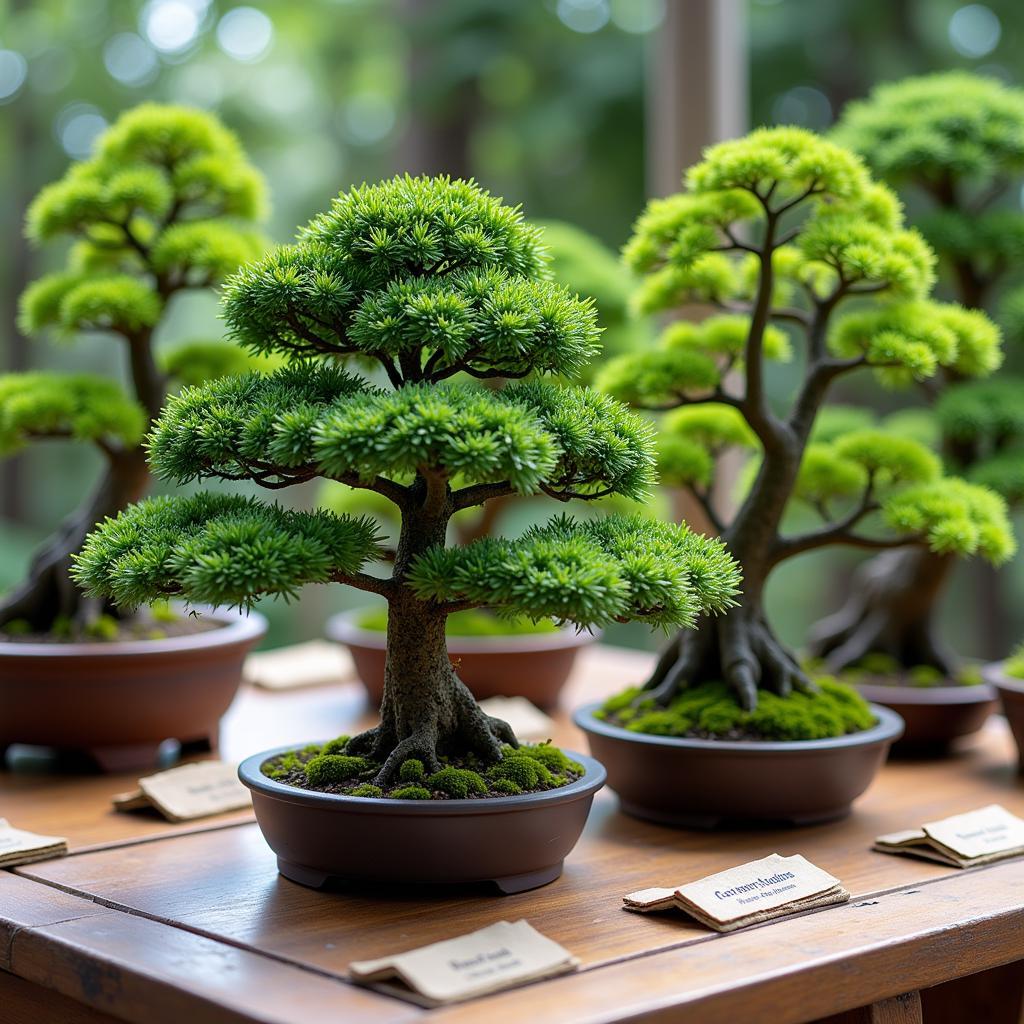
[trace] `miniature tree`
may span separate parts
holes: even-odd
[[[106,459],[103,476],[93,495],[68,518],[34,557],[24,582],[0,600],[0,625],[47,632],[60,622],[81,621],[92,612],[69,576],[71,559],[95,525],[144,495],[150,479],[142,439],[148,423],[160,412],[171,379],[196,379],[238,368],[245,354],[224,342],[193,342],[159,354],[153,340],[175,296],[188,289],[209,288],[265,249],[262,240],[245,223],[263,214],[263,180],[249,164],[236,138],[208,113],[148,104],[127,113],[100,137],[94,157],[73,166],[61,180],[43,189],[28,211],[27,233],[37,243],[68,235],[75,240],[64,269],[40,278],[23,294],[19,320],[25,332],[53,329],[65,337],[95,331],[119,340],[127,357],[129,387],[92,374],[34,373],[0,376],[0,452],[8,454],[37,439],[69,438],[94,443]]]
[[[1020,283],[1019,263],[1024,241],[1024,216],[1016,199],[1024,174],[1024,91],[960,70],[879,86],[868,100],[849,104],[835,133],[836,139],[858,152],[877,175],[929,205],[915,220],[939,256],[939,266],[957,299],[966,307],[992,310],[1001,299],[1001,318],[1012,341],[1024,337],[1024,289],[1008,287]],[[931,665],[950,675],[955,669],[954,659],[938,638],[934,623],[937,604],[948,584],[954,559],[920,549],[883,554],[859,567],[846,604],[814,630],[816,647],[837,670],[875,652],[889,655],[905,666]],[[923,383],[922,393],[935,410],[939,449],[950,469],[996,490],[1014,505],[1024,500],[1024,380],[1001,375],[999,379],[971,381],[991,366],[943,366],[938,376]]]
[[[744,707],[754,707],[758,685],[782,694],[812,686],[796,659],[774,636],[763,606],[764,586],[772,569],[785,559],[829,545],[844,544],[870,550],[919,544],[943,554],[982,554],[997,561],[1007,557],[1013,546],[1001,498],[981,487],[940,478],[938,460],[926,447],[906,437],[875,429],[852,430],[829,442],[813,439],[816,420],[832,384],[857,370],[870,367],[888,386],[935,378],[941,367],[991,366],[998,361],[998,332],[983,314],[929,301],[934,256],[918,233],[902,228],[898,201],[884,186],[872,183],[857,156],[802,129],[772,128],[712,147],[686,177],[686,192],[650,203],[625,251],[627,263],[647,276],[638,296],[639,308],[648,313],[699,300],[726,311],[697,324],[681,321],[668,326],[656,349],[612,361],[601,378],[605,389],[643,409],[675,411],[665,418],[661,452],[663,476],[692,490],[741,566],[745,584],[740,602],[725,615],[668,644],[645,694],[667,704],[681,688],[716,679],[731,684]],[[708,498],[717,458],[733,445],[751,449],[760,459],[754,479],[730,523],[720,522]],[[799,339],[801,361],[795,394],[782,410],[769,401],[765,362],[790,357],[791,343],[783,324]],[[793,499],[803,500],[823,519],[822,525],[797,534],[782,534],[783,516]]]
[[[518,213],[469,182],[407,176],[343,194],[290,245],[243,269],[227,287],[224,308],[233,336],[254,351],[282,353],[291,365],[264,378],[253,374],[211,382],[171,398],[150,439],[151,460],[159,476],[173,480],[244,479],[275,489],[321,476],[376,493],[396,505],[402,520],[394,563],[386,578],[365,571],[376,554],[376,525],[368,519],[322,511],[302,513],[240,497],[211,494],[147,501],[131,508],[93,533],[75,570],[88,589],[130,604],[164,595],[245,606],[260,594],[292,595],[303,583],[335,581],[382,596],[389,602],[386,679],[380,726],[350,740],[344,752],[380,762],[377,785],[387,785],[408,758],[435,772],[442,754],[472,755],[493,762],[514,739],[507,725],[482,713],[447,658],[444,619],[454,610],[487,606],[506,614],[571,620],[584,626],[621,618],[685,626],[699,613],[727,607],[736,589],[735,565],[719,543],[643,517],[612,517],[580,523],[563,516],[514,540],[492,538],[446,548],[446,528],[454,512],[511,494],[546,494],[560,500],[645,492],[655,460],[647,423],[604,394],[535,379],[545,374],[572,375],[595,353],[597,335],[593,306],[546,279],[539,235]],[[379,368],[385,388],[337,364],[352,357]],[[536,378],[492,390],[477,380]]]

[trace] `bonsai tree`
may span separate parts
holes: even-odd
[[[42,277],[27,289],[21,301],[20,324],[26,333],[52,329],[64,338],[99,332],[121,345],[128,371],[128,386],[97,375],[35,372],[0,376],[0,451],[9,454],[36,440],[68,438],[93,444],[104,456],[105,468],[95,492],[60,527],[33,558],[25,581],[0,599],[0,628],[42,632],[71,624],[83,625],[92,612],[69,576],[72,558],[93,526],[143,495],[150,479],[141,437],[159,412],[173,378],[196,379],[237,368],[245,353],[223,342],[193,342],[159,353],[154,341],[176,295],[186,290],[211,288],[265,248],[249,226],[265,209],[262,177],[249,164],[236,138],[208,113],[148,104],[125,114],[99,138],[94,157],[74,165],[61,180],[44,188],[28,210],[27,234],[36,244],[67,236],[74,240],[63,269]]]
[[[604,394],[543,381],[544,374],[574,375],[597,350],[594,306],[546,279],[540,235],[513,210],[468,181],[402,177],[342,194],[301,232],[298,242],[242,269],[227,285],[223,309],[233,337],[253,351],[281,353],[289,364],[273,374],[224,378],[185,390],[169,401],[149,440],[150,457],[158,476],[180,482],[205,478],[244,479],[274,490],[319,477],[381,495],[398,508],[401,522],[394,562],[384,577],[367,570],[377,554],[377,529],[370,519],[328,512],[300,513],[245,497],[216,494],[150,499],[126,510],[90,536],[74,572],[91,593],[113,596],[123,606],[174,594],[191,601],[248,605],[261,594],[292,596],[302,584],[336,582],[382,596],[388,603],[386,683],[379,726],[346,742],[343,754],[379,764],[374,785],[388,786],[409,759],[435,773],[446,755],[495,763],[515,740],[507,725],[482,713],[446,656],[445,619],[456,610],[486,606],[508,615],[554,618],[589,625],[630,618],[663,625],[689,625],[698,613],[725,609],[737,591],[736,567],[719,542],[641,517],[611,517],[578,523],[562,516],[513,540],[493,538],[447,547],[445,534],[453,513],[513,494],[592,499],[614,493],[641,496],[653,478],[653,444],[649,424]],[[377,367],[383,387],[352,368]],[[514,381],[499,390],[480,385],[493,380]]]
[[[1019,267],[1024,238],[1024,216],[1017,201],[1024,174],[1024,92],[991,79],[956,70],[878,87],[867,100],[846,107],[834,137],[859,153],[876,174],[914,198],[918,225],[937,253],[944,281],[965,308],[997,309],[1012,341],[1024,337],[1024,298]],[[879,555],[858,569],[846,604],[815,629],[816,647],[833,669],[841,669],[871,654],[885,654],[906,667],[929,665],[948,675],[955,671],[955,660],[936,635],[936,607],[947,586],[954,560],[945,554],[918,548]],[[948,468],[995,490],[1016,506],[1024,499],[1024,379],[1003,374],[997,379],[979,380],[994,369],[991,361],[965,364],[960,360],[921,382],[920,392],[934,412],[938,447]],[[979,593],[997,596],[994,618],[988,608],[991,629],[1000,612],[995,579]]]
[[[682,689],[710,680],[727,681],[747,710],[756,704],[758,686],[782,695],[813,686],[803,668],[773,633],[764,608],[764,588],[772,569],[786,559],[836,543],[871,550],[920,545],[942,554],[981,554],[997,562],[1009,556],[1013,546],[1002,499],[984,487],[941,477],[938,460],[924,445],[890,431],[859,428],[825,442],[814,437],[816,421],[833,384],[866,368],[891,387],[940,378],[942,368],[990,367],[998,363],[998,332],[982,313],[930,301],[934,256],[920,235],[902,227],[900,206],[887,187],[873,183],[856,155],[803,129],[770,128],[712,147],[688,174],[684,193],[650,202],[625,250],[626,261],[646,277],[637,297],[642,312],[669,310],[690,302],[703,302],[723,311],[698,323],[678,322],[668,326],[656,348],[611,362],[600,379],[604,389],[642,409],[674,411],[664,418],[660,458],[664,478],[690,488],[743,568],[743,597],[722,616],[669,643],[642,698],[668,704]],[[755,475],[731,522],[721,522],[708,497],[717,462],[724,449],[740,446],[758,459]],[[789,401],[776,403],[769,398],[765,363],[789,358],[795,343],[800,348],[796,385]],[[808,504],[822,523],[801,532],[783,532],[783,515],[794,500]]]

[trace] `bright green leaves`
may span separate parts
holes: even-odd
[[[405,177],[341,194],[329,212],[316,218],[303,232],[297,245],[283,248],[239,273],[227,290],[224,314],[237,341],[257,351],[279,350],[294,355],[370,355],[389,367],[392,382],[441,381],[462,370],[476,377],[521,377],[531,372],[576,375],[599,349],[594,306],[544,278],[539,232],[523,220],[520,211],[505,206],[471,182]]]
[[[663,481],[672,485],[708,487],[713,476],[715,462],[727,448],[758,449],[758,443],[754,433],[738,410],[730,406],[713,403],[677,409],[663,417],[658,436],[658,468]]]
[[[174,224],[161,234],[152,249],[152,265],[157,272],[179,283],[194,286],[205,286],[220,282],[233,273],[242,265],[257,258],[266,249],[266,241],[256,232],[241,230],[232,225],[217,221]]]
[[[253,370],[270,372],[279,366],[266,357],[256,357],[225,341],[189,341],[159,351],[157,357],[162,372],[178,386],[195,386],[205,381],[243,374]]]
[[[1003,498],[989,489],[956,479],[948,478],[906,489],[895,494],[884,502],[882,514],[886,523],[894,530],[923,538],[930,548],[937,553],[964,556],[978,554],[997,565],[1011,558],[1016,547]]]
[[[1024,168],[1024,91],[1004,85],[999,79],[955,70],[877,86],[866,100],[846,105],[834,138],[862,155],[876,172],[887,179],[934,182],[949,174],[985,180],[1007,172],[1016,173]]]
[[[1024,382],[1019,378],[1003,377],[997,379],[964,383],[947,391],[936,401],[935,412],[943,434],[956,443],[968,443],[991,449],[1024,440]]]
[[[378,554],[375,529],[369,521],[324,512],[308,513],[292,511],[239,496],[201,493],[187,498],[150,498],[105,521],[88,539],[72,572],[89,594],[110,596],[126,609],[165,596],[180,596],[192,603],[249,606],[256,597],[267,594],[293,598],[302,584],[327,582],[338,574],[353,574]]]
[[[158,295],[147,283],[127,274],[97,276],[75,273],[55,273],[41,278],[28,287],[21,297],[18,323],[27,332],[53,326],[69,334],[77,331],[111,329],[130,335],[152,327],[159,321],[164,306]]]
[[[132,446],[138,443],[145,428],[146,417],[140,406],[125,395],[120,386],[114,382],[90,375],[65,375],[45,373],[0,375],[0,455],[11,454],[32,439],[49,437],[91,441],[113,446]]]
[[[720,543],[689,531],[686,527],[657,522],[644,517],[611,516],[581,523],[566,517],[557,518],[513,541],[487,539],[456,549],[433,548],[414,562],[410,582],[421,597],[442,601],[463,601],[496,608],[504,614],[565,619],[589,627],[620,619],[640,619],[658,625],[692,625],[700,613],[722,611],[733,603],[739,580],[737,566]]]
[[[983,312],[931,301],[900,304],[848,314],[837,322],[829,338],[830,347],[836,354],[846,357],[863,357],[869,365],[876,367],[883,383],[899,386],[934,376],[940,367],[964,376],[989,374],[1000,365],[1002,357],[999,330]]]

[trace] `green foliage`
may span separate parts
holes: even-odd
[[[471,796],[486,796],[488,792],[487,786],[482,776],[475,771],[448,766],[429,776],[425,784],[432,789],[438,790],[455,799],[465,799]]]
[[[345,782],[366,772],[371,766],[366,760],[360,757],[348,756],[340,754],[319,754],[305,763],[305,772],[307,780],[312,787],[319,788],[329,785]]]
[[[580,523],[564,516],[532,528],[517,540],[486,539],[458,548],[433,548],[415,560],[410,570],[410,584],[421,598],[497,607],[508,613],[571,620],[587,627],[629,617],[658,625],[692,623],[700,613],[722,610],[730,605],[739,587],[736,567],[722,545],[685,528],[640,517],[610,516]]]
[[[555,784],[555,777],[543,763],[522,750],[505,748],[503,758],[488,771],[488,777],[493,783],[503,779],[512,783],[523,791],[528,791]]]
[[[323,754],[343,754],[349,742],[350,737],[346,735],[342,735],[331,740],[324,744],[320,752]]]
[[[935,405],[935,411],[942,433],[956,442],[966,442],[989,451],[1024,440],[1024,381],[1018,378],[1004,376],[997,379],[964,383],[940,396]]]
[[[430,791],[423,786],[415,785],[408,785],[391,790],[387,795],[389,799],[412,800],[428,800],[432,799],[432,795]]]
[[[1004,662],[1003,668],[1007,675],[1017,679],[1024,679],[1024,644],[1020,644]]]
[[[0,375],[0,455],[15,452],[34,438],[62,437],[99,442],[105,445],[130,447],[139,443],[145,428],[145,413],[138,404],[126,396],[115,382],[86,374],[64,375],[45,373]]]
[[[373,784],[366,783],[360,785],[349,791],[347,795],[356,797],[367,798],[379,798],[383,797],[383,790],[379,787]]]
[[[502,618],[478,609],[466,609],[449,614],[446,621],[446,635],[450,637],[487,637],[549,634],[557,631],[558,626],[550,620],[534,621],[526,617]],[[381,632],[386,632],[388,616],[386,607],[368,609],[358,617],[357,622],[360,628]]]
[[[634,688],[612,698],[603,705],[601,717],[612,724],[620,724],[629,731],[661,736],[751,739],[766,741],[816,740],[841,736],[871,728],[876,722],[868,704],[850,687],[828,677],[818,678],[819,692],[808,694],[796,692],[785,698],[768,691],[759,691],[757,708],[752,711],[742,710],[729,686],[719,682],[707,682],[684,691],[664,709],[645,708],[642,703],[637,714],[622,721],[623,712],[643,696],[643,691]]]
[[[411,758],[404,761],[400,767],[398,776],[400,781],[408,783],[416,783],[421,782],[427,777],[422,760]]]
[[[242,374],[250,370],[269,372],[277,368],[275,362],[265,357],[254,357],[237,346],[221,341],[193,341],[180,343],[158,352],[157,358],[161,371],[180,386],[195,386],[205,381]]]
[[[324,512],[298,512],[234,495],[202,493],[188,497],[146,499],[108,520],[89,536],[71,572],[88,593],[112,595],[118,603],[130,608],[158,596],[183,596],[188,602],[247,606],[261,593],[293,597],[304,582],[327,582],[337,573],[353,573],[376,554],[375,528],[368,521]]]

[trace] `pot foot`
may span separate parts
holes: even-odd
[[[85,752],[104,773],[120,773],[141,770],[157,769],[161,766],[163,746],[162,742],[112,746],[88,747]]]
[[[278,870],[282,876],[304,886],[316,889],[321,889],[330,881],[333,876],[326,872],[289,862],[277,857]]]
[[[494,884],[502,895],[512,895],[541,887],[554,881],[561,876],[563,869],[563,862],[559,861],[556,865],[536,871],[493,879]]]
[[[630,816],[658,824],[703,831],[713,830],[722,826],[726,821],[721,815],[662,811],[620,799],[620,808],[623,813]]]
[[[192,739],[180,741],[181,756],[205,753],[217,754],[219,747],[219,726],[215,726],[206,734]]]

